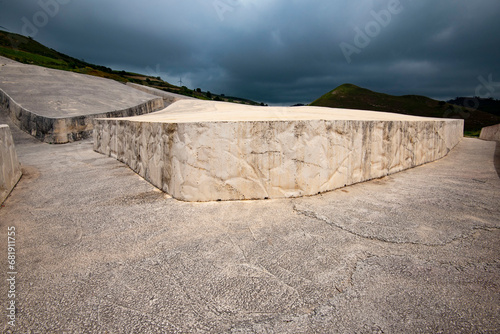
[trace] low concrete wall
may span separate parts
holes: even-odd
[[[442,158],[463,138],[463,120],[442,120],[386,114],[396,120],[376,120],[332,119],[248,121],[214,121],[186,122],[166,120],[165,117],[174,117],[172,111],[168,108],[161,112],[135,118],[121,119],[95,119],[94,149],[98,152],[114,157],[130,166],[133,170],[156,186],[178,199],[188,201],[236,200],[295,197],[312,195],[394,173]],[[303,116],[314,113],[317,109],[304,109]],[[184,102],[178,102],[169,108],[183,106]],[[193,112],[193,117],[204,118],[201,114]],[[215,109],[217,105],[211,104],[206,108]]]
[[[20,166],[9,126],[0,124],[0,204],[3,203],[19,180],[22,174]]]
[[[500,141],[500,124],[496,124],[498,125],[489,126],[489,127],[482,128],[480,135],[480,139],[481,139],[489,141]]]
[[[123,117],[139,115],[153,112],[163,108],[164,106],[162,99],[154,99],[134,107],[103,113],[94,114],[69,117],[49,117],[40,115],[24,108],[10,97],[7,93],[0,89],[0,109],[7,112],[12,122],[24,131],[42,141],[50,143],[64,143],[71,142],[87,138],[92,135],[93,127],[93,119],[99,117]]]
[[[149,93],[149,94],[158,96],[163,98],[164,101],[166,106],[175,102],[179,101],[180,100],[193,99],[197,100],[195,98],[182,95],[164,91],[162,90],[146,86],[133,83],[127,83],[127,86],[134,88],[143,92]]]

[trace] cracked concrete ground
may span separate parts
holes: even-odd
[[[11,125],[25,175],[0,210],[1,257],[0,304],[7,304],[7,228],[15,225],[17,234],[16,327],[8,326],[3,305],[0,327],[4,332],[77,333],[168,333],[172,332],[297,333],[493,333],[500,331],[500,177],[500,150],[497,143],[465,138],[445,159],[417,168],[318,196],[299,199],[235,202],[187,203],[170,198],[145,181],[120,162],[93,152],[90,140],[57,146],[38,142]],[[1,115],[0,123],[9,121]]]

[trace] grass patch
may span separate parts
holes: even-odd
[[[22,63],[29,64],[33,64],[46,67],[61,69],[69,69],[68,65],[65,61],[60,59],[56,59],[19,50],[15,50],[5,47],[0,46],[0,55],[14,60]]]
[[[479,138],[481,130],[476,130],[472,131],[464,131],[464,137],[477,138]]]

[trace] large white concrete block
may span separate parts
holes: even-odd
[[[83,139],[92,135],[94,118],[131,116],[143,114],[163,109],[164,105],[163,99],[137,90],[112,80],[71,72],[52,69],[31,65],[22,64],[0,56],[0,112],[5,112],[14,124],[24,131],[42,141],[50,143],[65,143]]]
[[[491,126],[482,128],[481,132],[480,133],[480,139],[486,140],[489,141],[500,141],[500,124],[499,124]]]
[[[258,107],[219,102],[185,100],[180,101],[161,111],[147,115],[126,118],[96,119],[94,127],[94,149],[98,152],[117,158],[153,184],[178,199],[188,201],[236,200],[295,197],[312,195],[383,176],[439,159],[447,154],[463,137],[463,120],[423,118],[389,113],[314,107]]]
[[[19,180],[22,174],[20,166],[9,126],[0,124],[0,204],[3,203]]]

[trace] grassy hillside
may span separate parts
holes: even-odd
[[[326,107],[368,110],[391,112],[419,116],[443,118],[460,118],[465,120],[465,130],[467,134],[477,135],[482,127],[500,123],[500,117],[492,114],[477,110],[461,107],[441,101],[434,100],[423,96],[412,95],[396,96],[376,92],[350,84],[344,84],[329,92],[310,104],[312,106],[322,106]]]
[[[124,83],[131,82],[156,88],[170,92],[207,100],[224,101],[245,104],[257,105],[259,103],[246,99],[233,97],[228,99],[222,95],[218,95],[208,92],[204,92],[200,89],[192,90],[184,86],[182,87],[176,86],[164,81],[159,77],[155,77],[123,71],[117,71],[107,67],[89,63],[58,52],[41,44],[29,37],[0,30],[0,55],[22,63],[36,65],[56,69],[69,71],[106,78],[118,81]]]
[[[454,99],[447,101],[448,103],[460,106],[472,105],[477,104],[476,109],[482,111],[499,116],[500,116],[500,101],[492,98],[482,98],[477,96],[475,97],[458,97]]]

